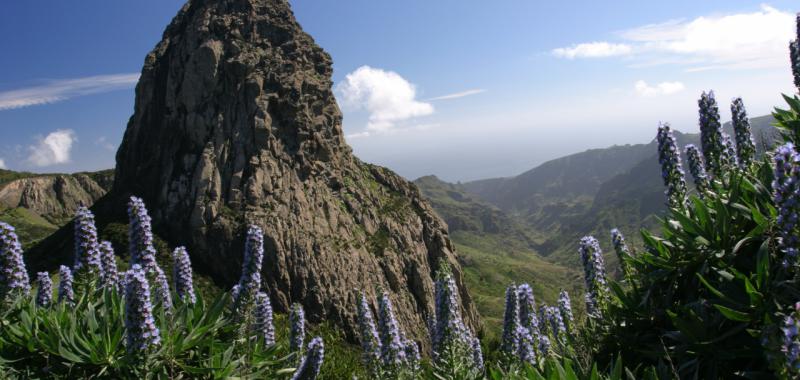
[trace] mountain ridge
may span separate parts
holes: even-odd
[[[654,140],[644,144],[617,145],[604,149],[593,149],[554,159],[514,177],[488,179],[458,184],[469,194],[502,210],[522,223],[535,234],[548,237],[534,244],[539,254],[561,264],[577,266],[576,245],[581,236],[592,234],[597,237],[606,251],[611,249],[609,230],[619,227],[634,245],[639,240],[638,230],[657,228],[654,217],[665,211],[663,188],[657,156],[657,146]],[[759,152],[763,152],[778,136],[771,124],[774,120],[770,114],[749,119]],[[699,144],[699,134],[675,131],[675,136],[681,149],[687,144]],[[687,184],[693,186],[684,157],[684,168],[687,173]],[[722,128],[729,134],[734,133],[728,121]],[[590,177],[585,174],[594,171]]]

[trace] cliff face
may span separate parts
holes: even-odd
[[[113,175],[113,171],[104,171],[92,173],[60,174],[38,174],[0,170],[0,220],[15,226],[23,247],[27,249],[49,236],[72,219],[77,208],[80,203],[91,205],[105,194],[110,187]]]
[[[285,311],[295,301],[303,304],[311,321],[329,320],[354,333],[357,291],[375,294],[377,285],[388,291],[396,305],[398,318],[411,335],[428,346],[425,319],[433,313],[433,275],[441,259],[453,266],[466,316],[473,329],[479,325],[477,312],[461,281],[461,274],[447,230],[414,185],[386,169],[363,163],[353,156],[342,135],[342,117],[332,92],[331,59],[298,25],[286,0],[194,0],[186,4],[164,32],[163,40],[148,54],[136,92],[136,105],[117,155],[117,164],[113,191],[106,202],[124,210],[123,199],[130,194],[142,195],[150,210],[157,233],[173,244],[188,245],[194,265],[223,284],[233,284],[240,272],[245,224],[257,224],[265,230],[264,283],[277,309]]]
[[[86,174],[78,174],[69,175],[65,174],[39,176],[14,180],[0,187],[0,205],[9,208],[23,208],[40,216],[55,225],[63,224],[72,218],[79,204],[91,205],[105,194],[107,190],[93,178]],[[105,178],[106,176],[98,174],[98,176]]]

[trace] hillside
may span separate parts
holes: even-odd
[[[635,246],[639,243],[638,231],[643,228],[651,229],[656,227],[656,217],[665,210],[663,188],[654,140],[647,144],[615,146],[604,149],[594,149],[549,161],[515,177],[482,180],[464,183],[460,188],[477,198],[502,210],[528,229],[527,236],[537,236],[532,245],[543,256],[553,262],[577,267],[576,243],[581,236],[593,233],[607,252],[611,248],[609,230],[618,227]],[[772,126],[773,116],[763,116],[750,119],[759,152],[772,143],[776,135]],[[676,132],[675,136],[680,146],[699,143],[699,135]],[[733,132],[727,122],[723,128],[729,133]]]
[[[113,176],[113,171],[109,170],[87,173],[63,174],[38,174],[0,170],[0,221],[7,222],[16,227],[24,247],[29,247],[51,234],[71,220],[79,204],[91,205],[109,191]]]
[[[497,178],[464,183],[464,188],[480,198],[505,210],[516,210],[524,213],[537,211],[545,207],[554,199],[572,199],[593,195],[603,182],[618,174],[623,173],[651,154],[653,150],[646,144],[615,146],[603,149],[594,149],[552,160],[512,178]]]
[[[554,304],[560,290],[565,289],[574,294],[580,294],[580,273],[574,268],[569,268],[544,260],[537,251],[537,241],[544,237],[533,235],[530,229],[503,211],[465,192],[460,186],[444,182],[433,176],[426,176],[413,181],[448,225],[451,238],[456,246],[465,276],[465,281],[490,334],[496,334],[501,323],[504,304],[503,294],[506,284],[526,282],[531,285],[538,300]]]

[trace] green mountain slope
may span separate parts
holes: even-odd
[[[456,245],[464,272],[467,286],[490,332],[495,333],[500,330],[504,305],[503,295],[506,286],[513,282],[526,282],[530,283],[538,300],[553,304],[560,290],[567,289],[575,297],[580,294],[580,274],[575,268],[558,265],[542,258],[537,251],[538,242],[544,237],[535,235],[532,230],[498,208],[480,200],[464,191],[459,185],[446,183],[433,176],[418,178],[415,183],[437,212],[448,224],[451,238]]]

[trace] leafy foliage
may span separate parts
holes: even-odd
[[[267,342],[241,322],[240,312],[228,295],[220,295],[208,306],[200,296],[193,300],[178,297],[178,303],[164,302],[165,297],[171,298],[172,290],[165,275],[149,279],[140,265],[136,264],[122,277],[120,286],[99,286],[106,283],[99,258],[96,271],[87,271],[75,278],[75,292],[70,291],[71,297],[60,296],[58,302],[52,303],[52,284],[47,272],[39,272],[35,299],[27,287],[17,287],[20,291],[8,292],[0,302],[0,376],[17,378],[167,378],[196,377],[211,378],[254,377],[287,378],[294,372],[293,378],[316,379],[323,362],[324,356],[322,338],[314,337],[305,354],[299,349],[289,349],[286,336],[277,342]],[[17,259],[2,261],[3,272],[15,273],[23,269],[21,251],[12,227],[4,228],[3,256]],[[59,288],[71,288],[73,283],[72,272],[84,263],[79,260],[72,270],[64,265],[60,271]],[[191,281],[191,266],[187,259],[181,273],[183,281]],[[132,236],[150,234],[145,222],[137,229],[132,229]],[[86,220],[76,231],[94,230],[93,220]],[[152,258],[147,258],[139,252],[138,259],[159,269]],[[141,245],[149,255],[154,255],[155,248],[149,243]],[[7,287],[16,283],[3,276],[0,285]],[[149,300],[154,296],[161,301],[153,303]],[[77,250],[85,254],[84,245]]]
[[[784,163],[778,154],[765,156],[751,166],[728,166],[713,178],[708,189],[691,196],[687,205],[673,205],[662,222],[662,237],[642,230],[645,249],[637,255],[629,256],[626,262],[636,274],[628,283],[611,283],[615,299],[608,305],[607,318],[594,328],[599,334],[597,360],[610,364],[617,353],[638,363],[671,369],[673,375],[680,378],[792,377],[796,375],[789,349],[796,339],[783,328],[800,296],[797,259],[787,253],[795,248],[796,224],[782,224],[781,220],[797,220],[797,203],[781,201],[788,196],[796,197],[796,189],[790,189],[791,194],[782,194],[776,187],[783,183],[775,178],[786,167],[797,169],[796,159]],[[776,110],[774,117],[786,143],[800,142],[800,98],[785,96],[790,110]],[[781,148],[794,149],[792,144]]]

